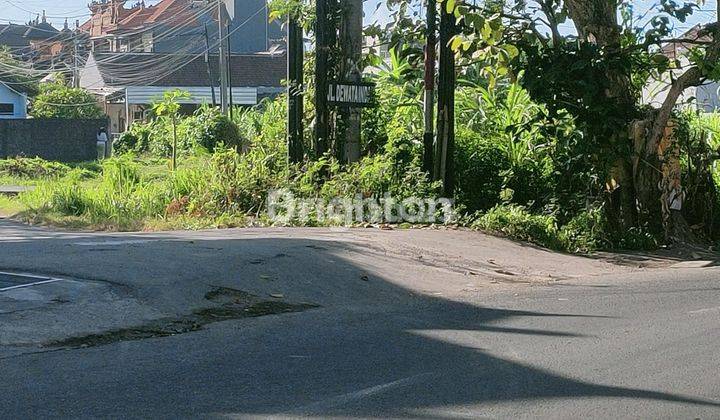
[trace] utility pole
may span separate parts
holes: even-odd
[[[80,86],[79,51],[79,41],[76,34],[74,41],[74,48],[73,79],[73,88],[79,88]]]
[[[328,90],[328,63],[329,53],[327,27],[328,13],[327,0],[316,0],[316,26],[315,30],[316,40],[315,51],[316,55],[315,64],[315,75],[316,79],[315,96],[315,108],[316,114],[314,147],[315,153],[319,158],[327,152],[329,144],[329,125]]]
[[[223,1],[218,1],[219,43],[219,60],[220,82],[221,86],[220,90],[221,106],[221,110],[224,115],[228,115],[228,70],[226,46],[227,32],[227,12],[225,4]]]
[[[455,117],[454,112],[456,75],[455,70],[454,53],[450,47],[450,43],[456,32],[456,19],[453,10],[449,11],[443,2],[440,15],[440,46],[439,69],[438,102],[438,120],[437,124],[438,136],[436,146],[435,179],[442,181],[444,195],[448,196],[454,194],[454,185]]]
[[[304,106],[303,101],[303,72],[304,50],[303,30],[295,16],[288,16],[288,87],[288,158],[290,163],[297,163],[302,161],[303,157],[303,134],[304,130],[303,123]]]
[[[80,29],[79,20],[76,20],[74,29],[73,34],[73,48],[74,46],[73,55],[73,88],[80,88],[80,42],[79,38],[80,34]],[[68,22],[66,18],[65,22],[64,29],[68,31]]]
[[[215,86],[216,82],[213,76],[210,61],[210,50],[211,52],[207,24],[205,24],[204,27],[206,46],[205,62],[206,64],[208,76],[210,84],[212,99],[212,103],[213,107],[217,106],[216,96],[215,91]]]
[[[362,71],[361,67],[363,39],[363,0],[346,0],[344,3],[341,35],[343,56],[342,69],[343,82],[358,83],[362,82]],[[357,107],[351,107],[342,110],[341,114],[343,122],[344,134],[344,147],[339,148],[338,152],[345,161],[352,163],[360,160],[361,120],[362,110]]]
[[[434,120],[435,92],[436,49],[437,47],[437,5],[436,0],[427,0],[426,46],[425,49],[424,106],[424,132],[423,143],[424,147],[423,164],[423,170],[433,176],[434,148],[434,132],[435,124]]]
[[[233,89],[232,66],[232,53],[231,38],[228,34],[227,41],[227,76],[229,92],[229,115],[231,120],[233,118],[234,106]]]

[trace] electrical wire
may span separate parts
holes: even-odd
[[[149,26],[143,27],[136,30],[123,33],[123,36],[131,36],[152,30],[178,18],[178,16],[188,11],[189,10],[198,9],[196,4],[191,1],[188,1],[188,5],[183,9],[177,12],[176,15],[169,18],[158,21]],[[63,35],[63,31],[52,31],[40,28],[33,27],[26,24],[12,24],[14,25],[44,32],[55,34],[54,36],[43,42],[51,41],[58,37]],[[81,31],[74,31],[72,36],[66,40],[84,39],[89,36],[89,34]],[[207,5],[200,9],[201,10],[205,9],[212,10],[216,7],[218,0],[208,0]],[[21,47],[11,50],[18,51],[25,50],[29,47]],[[150,6],[149,9],[158,6]]]
[[[196,25],[190,25],[196,20],[201,19],[212,10],[217,3],[213,0],[205,7],[199,9],[191,3],[188,7],[179,11],[171,18],[160,21],[153,25],[139,30],[123,33],[123,37],[149,32],[171,21],[175,21],[189,10],[194,9],[196,12],[187,15],[180,25],[175,26],[153,37],[154,42],[161,42],[177,36],[187,36],[188,34],[179,33],[191,26],[196,27]],[[30,66],[16,66],[12,67],[5,63],[0,63],[0,69],[12,72],[20,72],[32,77],[40,77],[57,72],[57,69],[42,70],[33,68]],[[96,64],[97,65],[107,62],[120,61],[124,55],[134,52],[131,50],[120,53],[116,53],[105,60]],[[68,70],[78,70],[78,68],[70,65],[66,65]],[[85,68],[86,63],[81,63],[80,68]],[[174,65],[174,63],[165,63],[165,66],[169,66]],[[146,69],[138,69],[138,71],[146,72]],[[156,64],[153,61],[146,64]],[[185,47],[186,50],[193,51],[189,48]],[[159,61],[156,57],[155,62]],[[139,48],[143,48],[142,44]]]
[[[2,0],[3,2],[8,4],[22,11],[30,13],[34,15],[41,15],[41,13],[27,9],[10,0]],[[87,13],[75,16],[55,16],[45,15],[46,18],[54,19],[71,18],[87,16]],[[78,13],[87,10],[87,7],[82,9],[78,9],[73,11],[67,12],[67,14]],[[44,15],[44,11],[42,14]]]
[[[177,56],[173,61],[172,68],[167,69],[165,73],[160,74],[157,72],[152,76],[137,78],[123,78],[119,81],[121,85],[151,85],[169,76],[185,67],[206,54],[219,47],[220,43],[225,41],[228,38],[233,35],[266,9],[264,5],[230,32],[223,38],[218,40],[208,48],[202,49],[199,53],[193,54],[172,54]],[[104,81],[99,81],[85,88],[91,89],[95,86]]]
[[[201,57],[207,54],[215,48],[219,47],[220,43],[224,41],[241,29],[259,14],[266,10],[267,4],[259,9],[244,21],[231,31],[223,38],[218,40],[208,48],[206,48],[199,53],[193,55],[179,54],[177,58],[177,64],[184,62],[184,63],[166,73],[161,75],[155,74],[156,78],[146,82],[147,85],[151,85],[174,73],[179,71]],[[58,106],[74,107],[83,106],[87,106],[91,104],[54,104],[50,103],[47,105]],[[86,89],[92,90],[93,86],[104,81],[99,81],[92,85],[86,86]],[[134,79],[133,82],[137,82],[142,80]],[[124,55],[128,53],[120,53]],[[96,105],[96,102],[91,103]]]

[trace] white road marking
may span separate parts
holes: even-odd
[[[73,245],[82,246],[115,246],[128,245],[143,244],[147,243],[161,241],[158,239],[148,239],[144,240],[114,240],[96,241],[74,242]]]
[[[26,273],[19,273],[1,272],[0,270],[0,275],[4,275],[16,277],[20,277],[38,280],[38,281],[26,284],[17,285],[4,288],[0,288],[0,292],[2,292],[39,285],[53,283],[61,281],[64,281],[64,279],[57,278]]]
[[[691,311],[687,313],[689,314],[697,314],[711,312],[720,311],[720,307],[715,307],[713,308],[707,308]]]
[[[334,397],[305,406],[293,411],[307,412],[323,408],[324,409],[340,406],[366,398],[376,395],[394,388],[397,388],[408,385],[432,374],[427,372],[383,384],[378,385]]]
[[[64,280],[60,279],[51,279],[53,280],[48,280],[42,281],[26,284],[18,285],[4,288],[0,288],[0,292],[4,292],[12,290],[30,287],[40,285],[58,282]]]
[[[0,271],[0,275],[29,278],[33,279],[42,280],[60,280],[53,277],[39,275],[35,274],[27,273],[19,272],[21,273],[7,272]]]

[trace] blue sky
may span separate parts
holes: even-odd
[[[0,0],[0,23],[11,21],[18,23],[30,20],[37,13],[41,13],[45,9],[51,21],[57,28],[62,26],[64,17],[68,17],[71,24],[77,19],[83,20],[87,19],[88,13],[87,5],[90,0]],[[687,23],[675,25],[678,33],[700,22],[711,22],[714,18],[714,2],[701,6],[702,11],[695,13]],[[366,21],[386,20],[387,12],[384,8],[373,14],[378,0],[366,0]],[[643,0],[633,2],[638,12],[645,11],[656,2]],[[157,3],[157,1],[148,0],[147,4]],[[129,5],[137,0],[129,0]]]
[[[72,23],[76,19],[87,19],[89,13],[87,5],[91,0],[0,0],[0,22],[6,22],[10,20],[17,23],[29,21],[46,9],[46,14],[52,18],[48,19],[56,26],[61,26],[66,16]],[[374,9],[375,0],[366,1],[366,9],[370,14]],[[146,0],[146,5],[157,4],[160,0]],[[129,0],[127,4],[130,5],[139,2],[139,0]]]

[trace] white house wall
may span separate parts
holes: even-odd
[[[696,98],[698,109],[708,112],[714,112],[720,109],[720,98],[718,93],[720,89],[720,84],[717,82],[710,82],[696,88]]]
[[[0,83],[0,104],[12,104],[14,111],[12,115],[0,115],[0,119],[23,119],[27,118],[27,97],[11,89],[4,84]]]
[[[686,56],[681,56],[679,59],[680,68],[663,74],[661,80],[653,80],[644,87],[643,92],[643,104],[652,106],[654,108],[660,108],[667,97],[672,82],[671,75],[674,80],[685,72],[686,68],[691,65]],[[678,99],[678,105],[683,106],[690,106],[689,101],[696,96],[696,87],[690,87],[684,91]]]
[[[161,100],[164,92],[178,89],[190,93],[190,98],[181,100],[178,103],[194,105],[212,104],[212,93],[210,87],[156,87],[144,86],[142,87],[127,87],[127,99],[129,104],[151,104]],[[238,87],[232,89],[234,105],[253,105],[257,104],[258,98],[258,89],[253,87]],[[219,102],[220,94],[220,89],[216,87],[215,92],[217,98],[216,101]]]
[[[713,112],[720,109],[720,99],[718,93],[720,86],[717,82],[711,82],[697,87],[690,87],[685,90],[680,97],[677,102],[680,107],[697,109],[701,111],[709,112]],[[642,96],[643,104],[651,106],[655,108],[659,108],[667,97],[671,84],[671,80],[670,73],[665,73],[662,80],[653,80],[644,87]],[[690,65],[688,58],[683,55],[680,59],[681,69],[672,71],[672,76],[677,79]]]
[[[88,90],[96,94],[101,95],[105,94],[104,89],[106,88],[105,83],[101,75],[93,54],[90,54],[86,64],[81,71],[80,76],[80,87]]]

